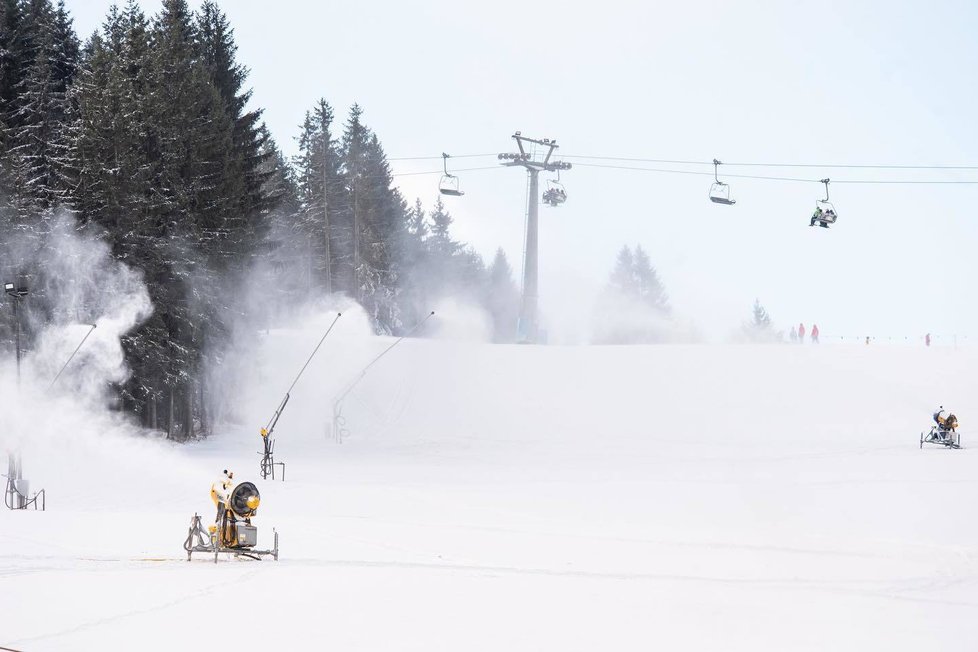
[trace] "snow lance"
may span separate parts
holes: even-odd
[[[194,552],[213,554],[215,563],[221,553],[257,560],[269,555],[278,561],[279,540],[277,531],[273,528],[274,546],[269,550],[257,549],[257,528],[250,521],[256,514],[261,501],[257,487],[251,482],[234,483],[232,471],[224,470],[223,477],[212,485],[210,495],[217,509],[215,523],[204,529],[200,516],[194,513],[184,546],[189,562]]]
[[[275,466],[281,467],[281,479],[285,481],[285,462],[274,462],[274,441],[272,434],[290,398],[291,392],[321,346],[343,313],[338,313],[289,387],[283,399],[265,427],[260,429],[264,450],[257,453],[262,456],[260,464],[260,474],[263,479],[270,477],[275,480]]]
[[[342,443],[343,437],[350,432],[345,428],[346,420],[342,413],[342,402],[352,391],[366,375],[369,369],[401,342],[421,328],[436,312],[431,311],[427,316],[406,333],[400,337],[365,366],[361,371],[334,400],[333,407],[332,435],[338,443]]]
[[[46,490],[42,489],[31,495],[28,482],[23,476],[23,469],[21,457],[18,452],[8,452],[8,472],[6,476],[4,499],[5,506],[12,510],[27,509],[32,506],[36,510],[46,511]],[[52,389],[97,326],[93,323],[90,328],[54,378],[48,387],[48,392]]]

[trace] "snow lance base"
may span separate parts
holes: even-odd
[[[920,437],[920,448],[922,449],[924,443],[943,446],[946,448],[961,449],[960,434],[952,430],[943,429],[936,426],[926,433],[921,432]]]
[[[257,541],[257,528],[249,524],[241,523],[232,523],[224,528],[225,534],[234,536],[230,540],[234,541],[234,545],[227,545],[228,537],[224,536],[225,542],[221,542],[220,534],[216,525],[204,528],[199,515],[195,513],[192,519],[187,538],[184,544],[184,548],[187,553],[187,561],[191,561],[193,553],[212,554],[216,564],[220,555],[225,554],[259,561],[264,557],[271,557],[277,561],[279,554],[279,535],[273,528],[274,538],[274,547],[269,550],[256,549]]]

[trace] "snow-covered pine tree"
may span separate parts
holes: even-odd
[[[596,306],[594,340],[599,343],[631,344],[636,343],[655,343],[669,341],[674,330],[669,318],[671,312],[664,286],[644,249],[637,245],[634,252],[626,245],[619,252],[606,289],[599,298]]]
[[[352,255],[351,266],[353,284],[351,293],[373,317],[377,330],[381,332],[396,332],[399,328],[397,263],[407,207],[400,194],[393,186],[390,168],[379,140],[361,120],[362,109],[354,104],[345,127],[341,145],[342,171],[348,195],[347,213],[349,217]]]
[[[636,285],[636,296],[643,303],[662,315],[668,315],[671,310],[668,303],[668,297],[655,269],[652,264],[647,254],[641,246],[637,245],[634,252],[633,261],[634,278]]]
[[[61,1],[56,7],[48,0],[30,0],[22,5],[19,37],[20,52],[15,57],[21,67],[13,90],[15,95],[5,107],[3,140],[7,159],[10,188],[17,197],[22,220],[36,222],[32,230],[44,229],[43,222],[37,223],[37,216],[63,202],[66,186],[64,180],[68,146],[67,124],[70,112],[67,91],[75,74],[79,59],[79,43],[72,26],[72,21]]]
[[[196,21],[196,41],[200,57],[223,101],[225,114],[231,122],[231,146],[224,164],[219,184],[219,197],[225,208],[224,225],[230,235],[230,242],[224,246],[240,265],[244,266],[262,238],[263,218],[271,207],[271,199],[262,192],[266,174],[263,164],[267,155],[263,148],[267,135],[260,122],[262,110],[245,110],[252,92],[243,88],[249,71],[236,60],[237,47],[234,42],[233,31],[227,19],[214,2],[207,0],[200,6]]]
[[[294,265],[298,276],[307,279],[306,290],[329,291],[350,291],[350,277],[345,266],[349,261],[347,245],[349,241],[348,202],[344,180],[340,174],[341,159],[332,132],[333,110],[324,99],[320,99],[311,111],[307,111],[298,140],[299,153],[292,163],[295,170],[299,204],[293,228],[297,239],[293,245],[298,255]],[[327,259],[330,263],[327,276]]]
[[[752,309],[751,320],[745,323],[742,327],[742,333],[744,338],[748,341],[758,343],[766,343],[783,342],[783,334],[774,330],[774,326],[771,318],[758,299],[755,299]]]
[[[609,282],[610,287],[624,295],[630,297],[637,296],[639,282],[635,273],[635,260],[632,252],[626,244],[619,252]]]

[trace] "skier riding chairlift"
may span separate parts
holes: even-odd
[[[825,185],[826,198],[817,200],[816,204],[816,208],[810,220],[810,226],[815,226],[817,224],[825,229],[837,221],[837,214],[834,209],[834,205],[829,201],[829,194],[828,187],[830,180],[826,178],[820,181]]]

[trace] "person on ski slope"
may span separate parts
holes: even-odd
[[[790,332],[790,338],[791,342],[797,342],[798,338],[796,329],[793,325]]]
[[[817,344],[819,343],[819,331],[818,326],[813,324],[811,331],[811,337],[812,343]]]
[[[804,326],[803,323],[800,323],[798,329],[798,339],[800,343],[804,343],[804,339],[806,331]]]

